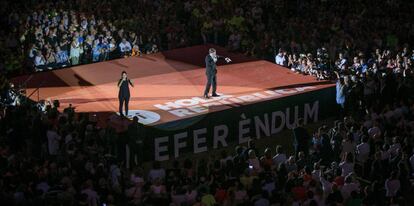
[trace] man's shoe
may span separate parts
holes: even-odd
[[[212,97],[219,97],[221,95],[219,95],[215,93],[216,94],[212,94]]]
[[[209,99],[210,98],[207,93],[206,95],[205,93],[204,97],[205,99]]]

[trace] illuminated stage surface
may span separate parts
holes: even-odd
[[[299,94],[334,86],[330,82],[316,81],[314,77],[296,74],[287,69],[267,61],[251,59],[239,54],[228,53],[222,48],[217,48],[218,54],[228,56],[233,59],[233,63],[218,66],[218,92],[223,96],[212,98],[207,100],[202,98],[206,80],[205,69],[203,65],[204,59],[210,45],[171,50],[167,52],[137,57],[133,57],[79,66],[18,77],[11,80],[17,84],[27,81],[27,94],[31,94],[36,88],[40,87],[38,96],[35,92],[30,98],[36,101],[40,99],[60,100],[61,110],[71,104],[76,108],[76,112],[95,113],[106,119],[115,118],[115,114],[118,110],[118,90],[117,83],[123,70],[127,72],[135,87],[130,89],[131,93],[130,106],[130,114],[138,115],[142,123],[152,126],[160,125],[165,123],[177,121],[192,117],[257,103]]]

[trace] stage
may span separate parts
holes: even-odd
[[[219,55],[228,56],[234,61],[229,64],[219,63],[217,76],[219,97],[208,99],[202,97],[206,80],[204,64],[204,57],[212,45],[203,45],[136,57],[132,57],[44,72],[18,77],[11,80],[17,85],[25,83],[27,88],[26,94],[33,94],[30,98],[35,101],[40,100],[59,100],[61,111],[71,103],[75,108],[77,112],[96,114],[100,122],[116,124],[118,118],[116,114],[118,110],[118,90],[117,83],[123,70],[136,86],[130,89],[131,97],[129,105],[130,114],[138,116],[141,122],[151,129],[173,132],[189,129],[198,125],[205,126],[218,123],[225,119],[232,121],[228,115],[230,111],[236,111],[239,119],[241,114],[245,115],[257,111],[264,112],[264,107],[274,110],[280,108],[280,100],[295,96],[302,98],[301,102],[292,102],[287,105],[294,106],[317,100],[320,108],[323,101],[328,100],[334,102],[333,89],[333,84],[325,81],[317,81],[314,77],[296,74],[288,69],[267,61],[254,59],[238,54],[228,52],[223,48],[215,47]],[[323,91],[329,88],[328,97],[323,97]],[[302,94],[308,94],[306,98]]]

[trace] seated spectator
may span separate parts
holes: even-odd
[[[67,52],[62,50],[61,49],[58,45],[56,48],[56,59],[57,67],[64,67],[69,64],[69,58]]]
[[[43,56],[41,52],[36,52],[36,55],[34,59],[34,64],[35,66],[37,71],[41,71],[45,69],[46,69],[46,60],[44,56]]]
[[[48,49],[46,53],[46,58],[45,56],[46,61],[46,65],[48,69],[51,69],[56,67],[57,63],[56,56],[55,52],[51,49]]]
[[[124,38],[123,38],[121,42],[120,44],[119,42],[119,47],[121,54],[121,56],[125,57],[130,55],[132,50],[131,44]]]
[[[70,55],[71,63],[72,65],[76,65],[79,64],[80,54],[80,43],[79,43],[77,38],[74,37],[71,44],[70,45]]]

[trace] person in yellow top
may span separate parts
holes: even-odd
[[[138,45],[134,45],[132,49],[131,56],[140,56],[141,54],[141,52]]]
[[[216,204],[216,200],[215,200],[214,196],[209,193],[204,189],[203,189],[199,192],[201,192],[201,202],[203,206],[214,206]]]

